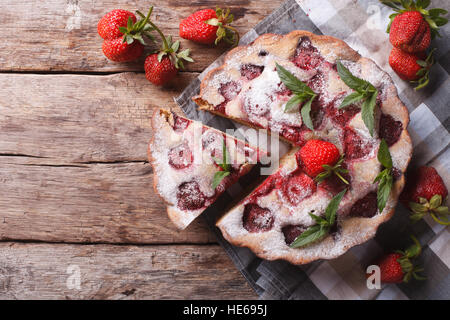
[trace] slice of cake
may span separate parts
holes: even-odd
[[[165,200],[169,217],[178,228],[183,229],[187,226],[222,194],[226,189],[237,181],[241,176],[245,175],[264,153],[244,142],[215,129],[206,126],[197,121],[187,119],[167,110],[160,109],[155,111],[152,119],[153,137],[148,147],[149,160],[154,170],[154,183],[155,191]]]

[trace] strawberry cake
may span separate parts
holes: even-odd
[[[193,98],[200,108],[255,128],[267,129],[292,145],[292,150],[281,159],[279,168],[258,187],[220,219],[217,224],[226,239],[236,245],[248,247],[261,257],[269,260],[284,259],[296,264],[303,264],[319,259],[330,259],[340,256],[351,247],[366,241],[375,235],[378,226],[393,215],[398,197],[404,185],[404,173],[412,155],[412,142],[406,129],[409,121],[408,111],[398,97],[395,86],[387,73],[381,70],[372,60],[362,57],[341,40],[304,31],[294,31],[286,35],[264,34],[247,46],[240,46],[230,51],[225,58],[223,65],[210,71],[202,81],[199,95]]]
[[[153,138],[150,142],[148,152],[150,162],[154,169],[154,185],[156,192],[168,203],[167,211],[170,219],[180,229],[184,229],[228,188],[242,176],[248,172],[264,153],[233,137],[227,135],[220,131],[206,126],[196,121],[187,119],[167,110],[156,110],[152,118]]]

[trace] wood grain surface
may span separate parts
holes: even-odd
[[[164,204],[153,190],[153,180],[152,167],[147,163],[146,148],[152,133],[149,122],[154,109],[160,106],[173,106],[172,96],[175,89],[158,89],[151,85],[142,74],[123,73],[106,76],[67,75],[18,75],[0,74],[0,202],[3,223],[0,223],[0,238],[59,242],[164,243],[174,242],[205,243],[214,241],[213,237],[201,219],[184,231],[178,232],[166,216]],[[193,74],[183,72],[174,85],[181,86],[193,78]]]
[[[99,0],[94,2],[79,0],[21,1],[5,0],[0,2],[1,17],[0,26],[6,34],[19,35],[5,37],[0,44],[0,171],[0,299],[129,299],[194,298],[237,299],[256,298],[255,294],[221,248],[202,219],[198,219],[182,233],[174,228],[165,214],[165,205],[153,190],[153,173],[146,156],[146,148],[152,134],[149,121],[154,110],[159,107],[170,107],[179,111],[173,100],[203,69],[228,49],[225,45],[210,47],[182,40],[182,48],[190,47],[195,60],[166,88],[153,87],[143,75],[143,58],[134,63],[112,63],[101,54],[101,40],[97,33],[97,22],[108,11],[115,8],[146,11],[151,3],[142,1]],[[153,19],[165,32],[178,38],[178,25],[180,20],[196,10],[216,7],[217,1],[163,0],[155,3]],[[283,0],[231,0],[219,5],[230,8],[237,19],[234,24],[242,35],[281,4]],[[67,289],[68,265],[78,265],[82,275],[80,290]],[[147,54],[157,47],[146,48]]]

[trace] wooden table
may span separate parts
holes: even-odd
[[[152,190],[153,174],[146,157],[146,145],[152,135],[149,122],[153,110],[161,106],[176,107],[173,98],[208,65],[227,49],[224,45],[214,49],[182,40],[182,46],[191,48],[195,63],[190,63],[169,88],[161,89],[153,86],[144,78],[142,57],[137,63],[118,64],[108,61],[101,53],[101,40],[96,31],[97,21],[109,10],[116,8],[147,10],[148,1],[99,0],[95,1],[74,0],[28,1],[4,0],[0,4],[2,15],[0,23],[4,34],[0,46],[0,299],[48,298],[53,299],[151,299],[180,298],[255,299],[256,295],[219,245],[202,219],[196,221],[183,232],[177,231],[167,218],[164,204]],[[218,1],[158,0],[152,19],[168,34],[178,36],[178,24],[180,19],[201,8],[214,7]],[[282,0],[226,1],[236,18],[235,25],[242,35],[279,5]]]

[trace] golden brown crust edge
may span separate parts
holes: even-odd
[[[171,208],[171,204],[166,201],[166,200],[160,193],[157,186],[158,184],[158,177],[155,173],[156,168],[154,164],[155,160],[152,155],[151,148],[154,142],[155,136],[155,132],[154,128],[155,126],[154,121],[156,121],[156,115],[163,113],[166,117],[170,116],[170,111],[163,109],[158,108],[153,112],[152,117],[151,123],[153,134],[151,139],[148,144],[147,151],[147,155],[149,162],[152,167],[153,173],[153,188],[155,193],[163,200],[166,205],[166,210],[169,218],[176,227],[180,230],[183,230],[188,226],[181,223],[181,219],[176,211]]]

